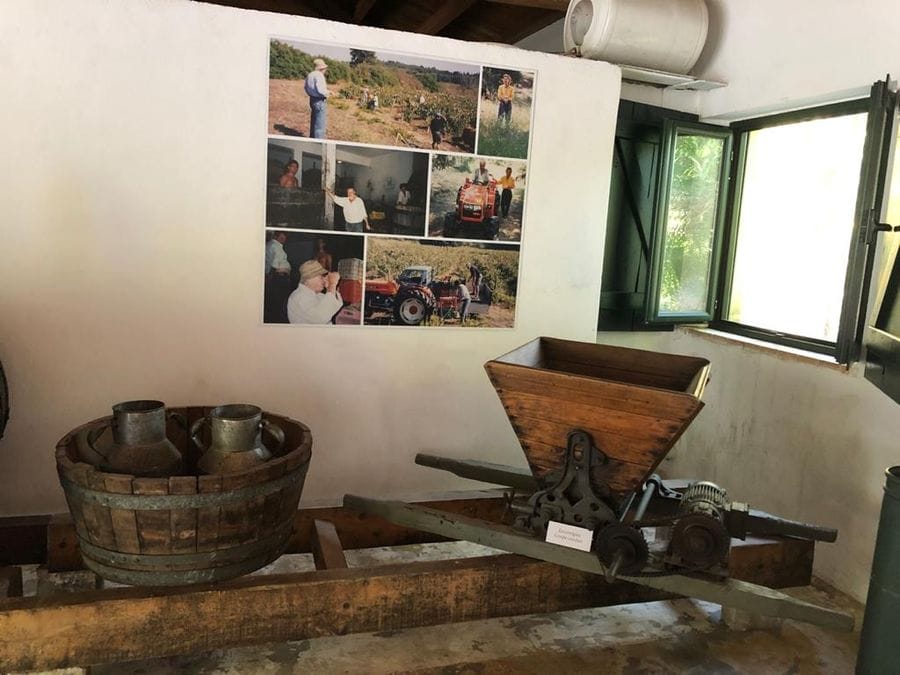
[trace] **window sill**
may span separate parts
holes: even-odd
[[[715,343],[724,344],[737,344],[745,348],[785,360],[804,363],[810,363],[825,367],[835,371],[846,372],[850,370],[847,366],[838,363],[830,356],[786,346],[776,344],[736,334],[704,327],[692,326],[681,326],[676,328],[676,331],[692,334]]]

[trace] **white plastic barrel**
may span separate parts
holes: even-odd
[[[705,44],[708,30],[708,11],[704,0],[571,0],[567,12],[564,27],[564,44],[566,52],[574,51],[587,58],[684,74],[694,66]]]

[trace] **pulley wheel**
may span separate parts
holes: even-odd
[[[674,526],[671,541],[671,552],[681,559],[683,565],[694,568],[708,568],[722,561],[728,552],[731,538],[726,528],[718,519],[702,514],[695,513],[681,517]]]
[[[596,548],[598,559],[609,569],[618,558],[622,558],[616,572],[627,575],[641,572],[648,561],[649,554],[647,544],[640,530],[631,526],[620,523],[613,523],[604,527],[597,535]]]

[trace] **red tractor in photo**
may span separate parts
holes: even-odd
[[[434,278],[433,268],[429,266],[412,266],[404,269],[396,280],[382,279],[367,280],[365,284],[365,317],[370,317],[376,312],[390,312],[393,316],[393,322],[400,325],[417,326],[436,313],[441,319],[451,318],[458,315],[459,302],[457,284],[448,280],[438,280]]]
[[[445,214],[443,229],[443,236],[447,238],[465,238],[494,240],[498,238],[500,220],[497,214],[500,202],[500,197],[496,181],[492,177],[487,184],[477,183],[467,178],[463,186],[458,189],[455,211]]]

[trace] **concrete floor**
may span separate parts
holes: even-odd
[[[90,668],[92,675],[162,675],[188,673],[225,675],[251,673],[287,675],[295,673],[413,673],[451,675],[474,673],[608,673],[612,674],[813,673],[853,673],[859,633],[842,633],[794,622],[751,618],[726,610],[717,605],[691,600],[679,600],[480,621],[384,633],[372,633],[216,651],[200,655],[175,657]],[[346,552],[351,567],[403,561],[483,555],[490,550],[465,542]],[[803,600],[854,612],[860,625],[862,607],[847,597],[819,584],[789,591]],[[40,575],[26,583],[36,593],[71,590],[94,581],[89,574]],[[284,556],[260,573],[313,570],[310,555]]]

